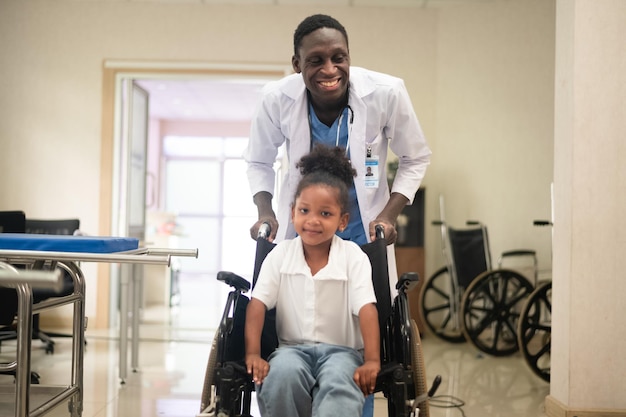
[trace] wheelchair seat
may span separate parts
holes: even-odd
[[[407,291],[417,285],[418,277],[416,273],[403,274],[395,288],[399,291],[392,301],[388,280],[386,243],[380,229],[377,239],[361,247],[372,263],[372,276],[377,302],[381,340],[381,370],[377,378],[375,392],[382,392],[387,399],[388,417],[408,417],[414,415],[418,405],[420,417],[429,417],[428,398],[435,392],[440,380],[438,376],[430,392],[426,392],[425,370],[417,326],[410,316]],[[250,299],[245,294],[256,283],[262,262],[275,245],[260,237],[257,242],[252,286],[243,278],[231,272],[218,272],[218,279],[231,286],[221,322],[212,342],[203,389],[199,417],[217,416],[222,417],[251,417],[251,401],[254,384],[246,369],[244,335],[246,307]],[[275,310],[269,310],[266,314],[261,340],[261,355],[266,360],[278,345],[275,326]]]

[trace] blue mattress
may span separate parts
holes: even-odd
[[[113,253],[137,249],[139,244],[138,239],[125,237],[106,237],[84,236],[60,235],[32,234],[6,233],[0,233],[0,250],[20,250],[43,251],[66,252],[95,253]]]

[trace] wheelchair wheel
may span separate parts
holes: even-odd
[[[428,392],[427,387],[426,369],[418,327],[415,321],[411,319],[411,337],[412,341],[411,348],[411,355],[416,398]],[[427,399],[417,404],[420,417],[429,417],[429,403]]]
[[[200,413],[210,415],[214,410],[207,409],[212,405],[211,403],[213,399],[213,383],[216,365],[217,363],[217,348],[219,337],[219,330],[216,330],[211,346],[204,382],[201,399]]]
[[[520,313],[524,303],[528,296],[533,290],[532,284],[522,275],[514,271],[503,269],[484,272],[474,279],[467,288],[464,293],[461,305],[463,317],[463,331],[468,340],[471,340],[478,349],[486,353],[496,356],[503,356],[513,354],[518,350],[517,331]]]
[[[460,294],[455,294],[452,278],[447,267],[442,267],[431,276],[422,287],[420,295],[420,301],[422,313],[424,321],[432,332],[438,337],[452,343],[460,343],[466,340],[462,330],[459,311],[460,301]]]
[[[529,297],[522,310],[519,322],[518,335],[518,341],[520,348],[525,360],[535,374],[548,383],[550,379],[551,324],[552,282],[547,282],[538,286]]]

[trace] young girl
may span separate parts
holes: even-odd
[[[247,310],[245,332],[247,369],[256,384],[258,404],[263,417],[361,416],[365,396],[373,392],[377,375],[380,370],[380,343],[377,313],[369,260],[357,244],[343,240],[334,234],[346,227],[349,219],[348,190],[356,173],[342,149],[317,146],[297,164],[303,176],[297,188],[292,206],[291,218],[298,236],[294,239],[281,242],[269,254],[263,264]],[[260,339],[266,310],[276,307],[276,329],[280,346],[269,358],[269,363],[260,357]]]

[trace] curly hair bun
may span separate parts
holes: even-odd
[[[301,158],[296,167],[300,169],[300,173],[304,176],[317,171],[325,172],[338,178],[347,185],[350,186],[357,173],[346,154],[346,149],[339,147],[330,147],[319,144],[317,144],[311,152]]]

